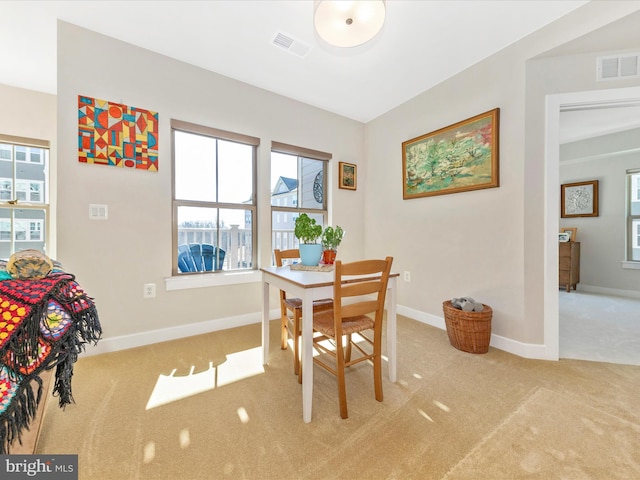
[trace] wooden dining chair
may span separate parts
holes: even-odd
[[[333,309],[314,312],[313,327],[314,333],[313,346],[320,355],[314,356],[314,362],[337,377],[340,414],[343,419],[348,418],[345,373],[345,368],[366,361],[373,362],[375,398],[379,401],[383,401],[382,378],[382,328],[386,291],[393,258],[387,256],[385,260],[365,260],[342,264],[341,260],[335,263],[334,298]]]
[[[281,317],[281,349],[286,350],[289,338],[291,338],[293,347],[294,357],[294,372],[298,377],[299,384],[302,380],[300,365],[300,341],[302,310],[302,300],[299,298],[287,298],[285,291],[280,290]],[[276,266],[281,267],[285,265],[285,261],[289,262],[300,259],[299,249],[293,249],[283,250],[275,249],[274,254]],[[313,306],[314,312],[324,310],[331,309],[333,305],[333,300],[329,298],[314,301]]]

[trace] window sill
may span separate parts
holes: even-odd
[[[636,269],[640,270],[640,262],[636,261],[623,261],[621,262],[623,270],[624,269]]]
[[[260,270],[247,270],[234,272],[216,273],[176,276],[165,278],[165,289],[168,291],[189,289],[206,287],[232,285],[247,283],[253,283],[261,281],[262,277]]]

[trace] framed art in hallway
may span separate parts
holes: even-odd
[[[339,188],[344,189],[357,190],[357,166],[354,164],[343,162],[339,162]]]
[[[595,217],[599,215],[598,206],[598,194],[599,180],[593,180],[591,181],[586,181],[562,184],[561,187],[561,218],[582,217]]]
[[[499,187],[499,107],[446,127],[406,141],[402,143],[403,199],[408,199]]]

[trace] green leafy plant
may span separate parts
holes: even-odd
[[[325,249],[331,249],[335,250],[340,244],[343,238],[344,234],[344,230],[339,226],[334,227],[328,226],[324,229],[322,234],[321,243]]]
[[[305,213],[303,213],[295,219],[294,235],[304,244],[313,244],[317,243],[317,239],[321,237],[323,232],[322,225],[317,224],[316,220],[310,217]]]

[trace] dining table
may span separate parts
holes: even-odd
[[[302,401],[303,419],[305,423],[310,423],[312,416],[313,379],[313,300],[333,297],[334,271],[327,268],[309,269],[298,269],[288,265],[280,267],[273,266],[261,268],[263,285],[262,324],[262,336],[263,364],[268,365],[270,338],[269,332],[270,316],[270,286],[275,287],[286,292],[288,297],[296,297],[302,299],[301,344],[302,384]],[[385,302],[387,331],[386,332],[386,355],[390,382],[396,382],[396,358],[397,320],[396,316],[397,286],[398,273],[392,272],[389,277]]]

